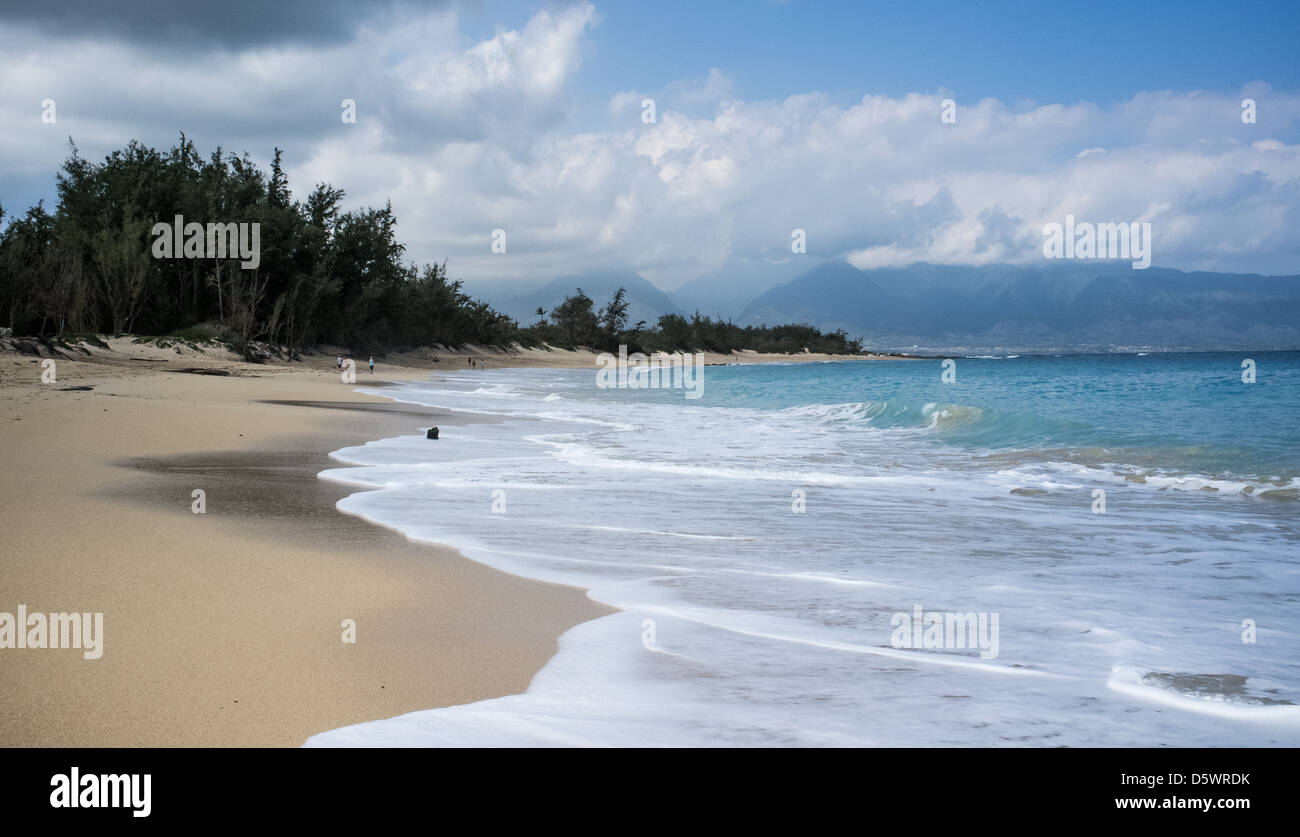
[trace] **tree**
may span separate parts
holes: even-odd
[[[626,291],[624,287],[620,286],[609,303],[601,311],[599,317],[600,327],[603,332],[605,348],[610,349],[616,349],[618,342],[618,334],[624,330],[626,324],[628,304]]]
[[[91,235],[91,259],[100,297],[109,314],[113,333],[120,334],[129,332],[140,310],[146,285],[152,266],[148,245],[145,240],[148,223],[129,214],[116,228],[100,228]]]
[[[575,294],[566,298],[563,302],[552,310],[551,315],[552,319],[570,346],[591,345],[598,341],[599,325],[597,316],[593,309],[593,301],[578,287]]]
[[[461,282],[450,277],[446,264],[407,265],[391,205],[343,210],[344,189],[318,182],[302,201],[294,200],[279,147],[274,149],[268,173],[245,154],[237,156],[217,147],[204,159],[192,139],[181,133],[176,145],[163,152],[133,141],[94,163],[83,158],[70,137],[68,154],[56,176],[58,205],[52,214],[39,203],[15,219],[0,208],[0,219],[9,221],[0,232],[0,320],[19,335],[62,335],[66,330],[223,338],[242,348],[255,339],[279,343],[291,356],[325,342],[378,353],[390,348],[465,344],[507,345],[515,341],[610,348],[623,341],[653,350],[754,348],[760,351],[856,351],[859,346],[841,331],[829,336],[807,326],[744,327],[699,316],[660,318],[659,329],[626,331],[628,299],[622,287],[599,312],[581,289],[553,309],[548,323],[545,308],[537,308],[538,323],[527,328],[465,293]],[[149,233],[156,222],[173,223],[177,215],[187,223],[259,224],[259,266],[245,269],[238,255],[153,258]]]

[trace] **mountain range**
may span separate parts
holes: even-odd
[[[660,314],[700,312],[746,325],[806,323],[825,330],[843,329],[872,349],[950,351],[1043,351],[1300,349],[1300,276],[1187,272],[1157,267],[1134,271],[1128,262],[1067,261],[1033,266],[993,265],[976,267],[922,264],[862,271],[845,262],[826,262],[744,301],[744,285],[733,281],[711,293],[706,282],[696,281],[668,294],[631,271],[607,271],[563,277],[540,286],[504,286],[468,288],[524,324],[534,322],[538,306],[548,311],[579,286],[601,307],[621,284],[629,292],[629,326],[643,320],[652,326]]]
[[[610,300],[619,287],[626,288],[628,303],[628,326],[633,327],[643,320],[647,326],[654,326],[661,315],[669,313],[684,315],[688,313],[668,295],[643,277],[631,271],[604,270],[560,277],[538,286],[536,282],[495,282],[467,287],[465,291],[488,302],[497,310],[514,318],[522,325],[530,325],[538,321],[537,308],[542,308],[548,318],[552,309],[579,289],[592,298],[597,311]]]

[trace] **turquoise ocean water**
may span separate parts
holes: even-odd
[[[373,722],[317,735],[316,744],[1131,745],[1300,745],[1300,353],[956,358],[956,381],[944,382],[939,359],[705,367],[699,400],[678,389],[598,389],[594,370],[453,370],[430,381],[383,389],[400,400],[478,413],[491,421],[445,429],[436,443],[416,433],[337,451],[342,467],[321,476],[363,487],[339,507],[421,539],[454,545],[475,560],[529,577],[580,585],[622,612],[573,628],[526,694]],[[929,641],[906,625],[935,613],[944,627]],[[965,638],[942,620],[981,627]],[[1246,358],[1254,363],[1255,383],[1241,380]]]

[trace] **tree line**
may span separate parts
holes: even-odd
[[[775,353],[813,352],[831,354],[855,354],[862,351],[861,341],[850,338],[842,329],[827,333],[808,325],[740,326],[729,321],[701,315],[697,312],[688,318],[678,314],[663,314],[652,327],[643,322],[627,328],[628,303],[625,289],[620,287],[606,305],[597,309],[593,300],[579,288],[548,314],[540,307],[536,313],[539,318],[534,325],[519,330],[519,342],[527,344],[543,343],[563,347],[585,346],[611,352],[624,345],[634,352],[697,350],[725,353],[738,349]]]
[[[285,347],[292,353],[327,342],[369,352],[397,346],[500,342],[510,339],[516,323],[461,291],[461,282],[449,280],[445,264],[404,264],[404,247],[395,238],[396,219],[390,206],[343,211],[344,190],[322,182],[302,200],[293,200],[277,148],[268,174],[247,158],[216,149],[204,160],[183,134],[178,144],[165,153],[134,142],[94,164],[81,157],[74,144],[57,177],[58,206],[52,214],[40,202],[0,233],[0,315],[15,334],[45,337],[95,333],[165,335],[223,340],[243,350],[254,340]],[[259,223],[261,255],[255,268],[242,270],[238,252],[212,258],[158,259],[151,252],[151,229],[156,222],[171,222],[177,214],[191,221]]]
[[[449,279],[446,264],[405,263],[405,247],[395,239],[396,219],[391,206],[343,211],[344,189],[320,182],[301,200],[293,200],[277,147],[268,173],[244,154],[238,157],[218,147],[204,159],[183,133],[176,145],[163,153],[134,141],[95,164],[81,157],[74,143],[57,176],[57,207],[50,213],[41,201],[0,231],[0,320],[17,335],[63,339],[94,334],[133,334],[222,341],[250,356],[256,343],[284,348],[291,358],[315,345],[334,344],[365,353],[432,345],[553,345],[607,349],[623,343],[642,351],[678,349],[855,352],[861,347],[842,333],[826,334],[807,326],[741,327],[707,317],[666,315],[653,327],[626,327],[627,299],[622,289],[600,310],[580,289],[527,328],[462,291],[462,281]],[[151,246],[153,225],[178,217],[197,222],[260,224],[260,254],[255,267],[241,268],[239,252],[204,253],[200,258],[155,258]]]

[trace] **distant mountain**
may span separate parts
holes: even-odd
[[[666,293],[632,271],[607,270],[560,277],[540,286],[515,283],[486,283],[466,288],[466,292],[485,300],[498,310],[514,318],[523,326],[537,322],[536,308],[542,307],[549,319],[551,310],[579,288],[592,299],[597,310],[607,304],[620,286],[626,288],[628,301],[628,326],[634,326],[643,319],[649,325],[654,325],[663,313],[686,314]]]
[[[741,311],[738,324],[805,322],[823,329],[842,328],[871,347],[880,349],[1043,350],[1106,350],[1111,348],[1194,349],[1300,349],[1300,276],[1269,277],[1251,274],[1191,273],[1156,267],[1134,271],[1127,262],[1070,262],[1030,267],[996,265],[981,267],[943,266],[920,263],[905,267],[860,271],[846,263],[825,263],[759,296]]]
[[[763,259],[730,260],[730,261],[714,274],[687,282],[669,293],[671,298],[682,308],[689,312],[725,319],[737,317],[753,299],[770,289],[791,279],[801,272],[796,262],[791,261],[776,263]]]

